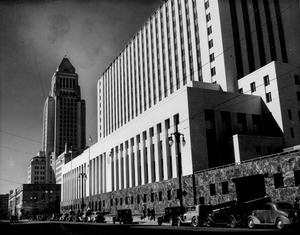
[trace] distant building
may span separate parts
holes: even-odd
[[[9,198],[9,214],[18,216],[18,218],[28,218],[33,215],[40,214],[58,213],[60,205],[60,193],[61,185],[57,184],[24,184],[16,189],[10,191]]]
[[[0,197],[0,220],[4,219],[4,220],[9,218],[9,213],[8,213],[9,211],[8,206],[9,198],[9,194],[1,194]]]
[[[80,88],[78,84],[78,76],[68,58],[63,58],[63,59],[52,78],[50,93],[45,102],[43,120],[43,134],[42,149],[45,153],[46,157],[46,183],[55,183],[55,162],[58,157],[64,150],[66,142],[74,151],[81,152],[86,148],[86,123],[85,116],[86,114],[85,101],[81,99],[81,95]]]
[[[37,156],[32,158],[28,167],[28,184],[45,184],[46,182],[46,177],[45,179],[46,171],[46,163],[45,152],[43,151],[39,151],[37,155]]]

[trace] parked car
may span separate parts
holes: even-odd
[[[113,217],[113,222],[115,225],[115,222],[119,222],[121,225],[121,223],[125,224],[132,223],[133,221],[133,219],[131,209],[120,209],[118,210],[117,211],[117,215]]]
[[[166,223],[171,226],[180,225],[180,220],[179,222],[178,217],[184,214],[186,208],[178,206],[173,206],[175,207],[166,207],[163,215],[158,217],[157,219],[158,223],[158,225],[163,225],[161,224]]]
[[[69,213],[63,213],[60,218],[59,220],[62,221],[67,221],[69,216]]]
[[[82,218],[83,222],[91,222],[91,220],[92,210],[88,209],[88,210],[82,213]]]
[[[253,214],[248,217],[248,223],[247,223],[249,228],[253,228],[258,225],[274,225],[280,230],[284,229],[286,227],[294,224],[297,223],[296,215],[296,211],[293,207],[292,204],[285,202],[270,202],[265,204],[264,208],[257,210],[255,210],[251,213]]]
[[[91,222],[96,223],[105,223],[106,221],[105,222],[104,212],[100,211],[94,211],[93,213],[92,211],[91,218]]]
[[[187,207],[183,216],[178,216],[177,218],[179,223],[178,224],[178,225],[185,224],[189,224],[194,227],[201,226],[202,226],[206,219],[208,214],[211,213],[212,209],[212,206],[210,205],[194,205],[196,206],[191,206]]]
[[[58,221],[60,219],[61,215],[60,213],[54,213],[54,215],[53,213],[49,219],[51,221]]]

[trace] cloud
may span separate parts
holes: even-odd
[[[49,25],[49,34],[47,38],[50,43],[54,43],[58,40],[64,37],[64,35],[68,33],[70,30],[70,24],[68,20],[64,15],[58,14],[53,14],[55,15],[51,15],[48,17]]]

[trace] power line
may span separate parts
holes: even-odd
[[[43,142],[39,141],[26,137],[11,133],[6,131],[0,130],[0,132],[10,135],[20,138],[27,140],[29,140],[37,143],[41,143]]]
[[[23,151],[19,150],[4,146],[0,146],[0,148],[2,148],[17,152],[23,153],[28,155],[35,156],[36,154]]]

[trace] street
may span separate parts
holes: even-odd
[[[183,227],[161,226],[155,225],[154,222],[150,223],[144,222],[145,223],[140,222],[133,224],[129,224],[125,225],[121,224],[112,224],[111,222],[105,223],[92,223],[70,222],[34,221],[22,221],[20,222],[12,223],[4,222],[0,223],[0,228],[1,234],[29,234],[40,235],[38,234],[46,235],[50,234],[55,235],[65,235],[100,234],[137,234],[141,235],[150,234],[156,235],[161,234],[167,235],[194,234],[201,232],[201,234],[215,234],[220,233],[233,234],[257,234],[255,235],[264,234],[288,234],[292,235],[296,234],[300,234],[299,230],[288,229],[284,231],[279,231],[273,228],[259,228],[255,229],[241,228],[218,228],[196,227],[196,228],[188,226]]]

